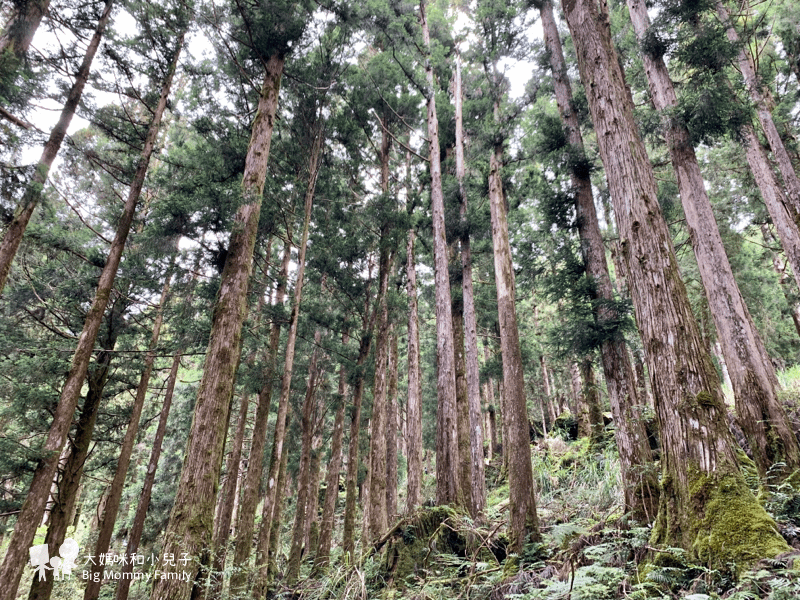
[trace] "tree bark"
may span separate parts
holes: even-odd
[[[658,498],[658,480],[652,468],[653,460],[641,414],[645,401],[638,392],[632,367],[624,340],[617,338],[602,341],[601,350],[602,363],[608,391],[621,467],[626,508],[639,522],[651,522],[656,513]],[[594,283],[596,298],[611,302],[615,298],[598,219],[588,170],[572,167],[571,178],[576,198],[576,213],[582,253],[587,272]],[[549,52],[557,103],[562,121],[567,129],[569,142],[579,155],[585,157],[585,151],[578,118],[573,102],[573,95],[551,2],[546,0],[540,9],[546,46]],[[600,322],[617,319],[618,315],[607,304],[596,303],[595,319]],[[547,387],[549,387],[543,356],[542,364]]]
[[[51,132],[38,163],[32,179],[27,186],[13,219],[6,229],[0,244],[0,294],[2,294],[11,266],[33,212],[40,201],[50,169],[58,153],[79,103],[90,74],[91,66],[109,21],[114,0],[106,0],[103,11],[87,49],[57,123]],[[22,53],[26,51],[34,32],[49,2],[40,1],[24,2],[25,11],[16,14],[8,28],[0,39],[0,57],[5,51],[4,44],[8,34],[10,42],[9,51],[16,53],[17,43],[21,42],[24,46]]]
[[[468,202],[465,183],[466,167],[464,156],[463,99],[460,55],[456,54],[455,94],[456,173],[461,201],[460,216],[462,222],[462,234],[460,239],[462,268],[462,286],[467,395],[468,400],[470,444],[469,452],[471,464],[469,506],[473,517],[483,512],[486,502],[485,479],[483,456],[483,446],[484,440],[482,428],[477,330],[477,323],[472,276],[472,261],[469,226],[467,222]]]
[[[594,0],[565,0],[563,7],[577,53],[579,68],[585,87],[615,210],[623,257],[629,276],[629,285],[651,377],[662,444],[662,493],[652,541],[682,547],[712,568],[728,560],[739,563],[783,552],[787,546],[778,533],[775,525],[746,486],[736,456],[735,445],[727,428],[720,384],[710,358],[703,345],[679,272],[669,232],[659,207],[654,175],[633,117],[633,104],[613,45],[606,13],[600,13]]]
[[[320,526],[319,540],[314,560],[313,578],[327,569],[330,557],[336,505],[339,493],[339,484],[342,465],[342,448],[344,433],[344,420],[347,389],[347,370],[343,363],[340,368],[336,400],[336,409],[331,444],[331,452],[326,479],[326,490]],[[349,334],[345,331],[342,335],[342,347],[346,346],[349,340]]]
[[[48,496],[50,485],[55,475],[59,455],[65,444],[73,415],[105,310],[107,306],[122,254],[133,220],[150,158],[155,145],[160,119],[156,111],[147,135],[137,169],[127,197],[105,265],[99,279],[95,296],[86,318],[61,395],[48,436],[43,448],[45,456],[38,464],[28,494],[19,514],[16,526],[0,571],[0,598],[12,598],[16,593],[23,568],[27,561],[27,550],[30,546],[43,513]],[[110,8],[111,0],[107,0],[106,9]],[[167,103],[162,89],[162,100]]]
[[[277,493],[280,487],[276,486],[280,462],[284,450],[287,416],[295,354],[295,350],[304,282],[305,261],[308,242],[310,221],[324,139],[324,124],[320,115],[310,156],[308,173],[309,177],[304,199],[304,220],[300,243],[298,248],[297,271],[292,310],[286,344],[285,357],[276,424],[273,442],[273,459],[270,465],[267,480],[267,494],[264,500],[262,523],[260,530],[256,558],[257,573],[253,592],[258,598],[266,595],[270,577],[269,573],[268,550],[270,546],[270,525],[273,519],[280,519],[280,513],[274,510],[279,503]]]
[[[458,465],[461,503],[471,515],[475,516],[477,512],[471,501],[472,489],[472,472],[469,411],[469,405],[466,374],[466,360],[465,353],[463,301],[457,289],[461,287],[457,282],[453,282],[457,290],[452,299],[453,338],[455,354],[456,384],[456,395],[458,454],[459,460]],[[453,265],[456,270],[459,265],[458,240],[454,240],[452,247],[454,256]]]
[[[164,398],[146,475],[133,523],[129,533],[125,552],[130,555],[137,553],[143,530],[147,510],[149,506],[166,428],[181,359],[181,352],[177,352],[173,357],[173,361],[168,379]],[[130,586],[132,579],[122,576],[118,582],[115,596],[115,600],[127,600]],[[129,562],[122,566],[122,573],[132,573],[133,565]]]
[[[690,238],[724,358],[728,366],[740,424],[748,440],[760,473],[763,477],[775,463],[784,463],[783,476],[788,476],[800,466],[800,447],[789,425],[784,411],[777,398],[778,380],[765,347],[741,295],[726,254],[687,128],[674,120],[667,120],[666,136],[683,206]],[[643,58],[652,98],[657,110],[667,111],[677,106],[677,97],[663,59],[651,57],[645,53]],[[627,0],[635,31],[640,40],[645,36],[650,24],[644,0]]]
[[[515,304],[515,279],[509,241],[506,206],[502,183],[503,143],[496,143],[490,154],[489,195],[492,229],[493,248],[504,387],[502,408],[505,427],[503,444],[508,456],[509,500],[509,524],[510,548],[515,552],[521,552],[526,541],[538,541],[541,537],[536,506],[531,460],[529,428],[524,383],[524,378]],[[494,105],[495,120],[499,119],[499,103],[496,99]]]
[[[291,544],[286,573],[286,584],[291,587],[295,584],[299,575],[303,541],[304,526],[307,518],[307,508],[310,503],[310,490],[312,441],[314,432],[314,407],[316,395],[318,372],[317,366],[318,358],[318,349],[321,339],[321,329],[315,331],[314,342],[315,348],[312,354],[308,368],[308,377],[301,421],[302,445],[298,475],[296,502]]]
[[[76,427],[74,436],[69,442],[69,455],[63,466],[57,485],[58,492],[51,507],[45,543],[49,549],[56,549],[63,543],[77,504],[85,462],[88,457],[97,417],[111,369],[111,363],[117,338],[121,330],[120,319],[123,303],[116,302],[108,318],[109,328],[109,338],[104,345],[106,347],[98,353],[94,369],[88,375],[88,391]],[[34,576],[32,581],[28,600],[49,600],[53,590],[54,580],[52,576],[44,579]]]
[[[427,125],[429,152],[429,166],[431,177],[431,196],[432,212],[436,319],[437,329],[437,444],[436,475],[437,485],[436,502],[440,505],[462,505],[464,500],[460,497],[461,487],[458,478],[458,454],[455,357],[448,262],[448,253],[446,236],[438,124],[436,109],[433,67],[430,60],[430,34],[425,9],[425,0],[420,0],[420,18],[426,55],[425,64],[427,83]]]
[[[779,277],[779,281],[793,320],[796,331],[800,336],[800,304],[797,297],[798,291],[797,285],[792,285],[791,274],[790,276],[787,261],[782,261],[775,250],[771,250],[773,269]],[[765,223],[761,225],[762,236],[767,247],[772,247],[776,240],[774,235],[770,229],[768,224]]]
[[[737,63],[755,107],[757,117],[776,161],[784,183],[785,194],[795,222],[800,228],[800,182],[789,154],[777,128],[773,120],[766,94],[762,88],[751,56],[747,46],[742,44],[737,59]],[[733,44],[739,44],[740,40],[738,34],[732,24],[729,12],[721,0],[718,0],[716,5],[718,14],[722,22],[727,25],[726,35]],[[749,2],[743,2],[744,10],[749,11]]]
[[[250,451],[250,457],[241,495],[241,501],[237,521],[234,548],[234,568],[230,584],[230,591],[233,596],[243,593],[247,578],[246,570],[252,550],[259,489],[263,472],[263,460],[274,380],[277,368],[275,363],[280,341],[281,323],[275,318],[271,324],[268,350],[266,360],[266,380],[260,391],[254,419],[253,436]],[[287,241],[284,246],[282,263],[278,274],[273,306],[282,307],[284,302],[291,252],[291,244]]]
[[[132,454],[149,385],[163,321],[163,311],[169,295],[172,273],[170,268],[163,287],[156,314],[143,370],[138,384],[130,418],[117,462],[117,468],[109,489],[108,497],[98,523],[99,532],[94,551],[94,557],[108,552],[122,497]],[[94,575],[88,579],[84,594],[84,600],[94,600],[99,596],[100,584],[100,575]],[[91,573],[102,573],[104,567],[98,563],[91,568]],[[99,581],[94,581],[95,576]]]
[[[33,0],[28,2],[15,3],[16,10],[12,13],[0,36],[0,63],[4,71],[9,66],[15,67],[22,63],[40,23],[50,4],[50,0]],[[14,72],[0,71],[0,80],[11,77]],[[3,55],[7,53],[13,58],[13,65],[8,65],[9,58]]]
[[[407,352],[408,374],[407,418],[407,451],[408,465],[406,507],[406,514],[411,514],[421,503],[422,475],[422,430],[421,407],[421,380],[420,357],[419,326],[415,256],[415,230],[410,228],[407,235],[407,260],[406,267],[408,310],[408,348]]]
[[[398,486],[398,469],[397,465],[398,453],[398,375],[398,337],[392,324],[390,332],[388,370],[389,376],[387,395],[386,455],[387,473],[386,501],[387,525],[393,521],[398,514],[397,506]]]
[[[212,542],[213,516],[233,388],[241,354],[241,331],[246,312],[248,284],[251,271],[271,139],[277,107],[278,95],[285,57],[277,53],[269,58],[247,154],[242,186],[244,196],[234,219],[228,253],[221,277],[220,289],[213,316],[211,334],[195,406],[193,422],[176,497],[165,535],[164,552],[180,556],[185,552],[191,559],[189,565],[164,566],[164,572],[177,578],[161,578],[154,583],[151,600],[186,600],[190,594],[201,563],[208,563],[201,555],[205,555]],[[179,566],[190,574],[188,583],[178,571]]]

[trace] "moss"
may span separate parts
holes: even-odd
[[[756,499],[739,474],[711,475],[696,474],[689,490],[691,502],[695,504],[700,520],[697,525],[690,553],[704,564],[714,567],[728,567],[732,565],[739,573],[761,559],[774,557],[791,549],[779,534],[775,523]]]

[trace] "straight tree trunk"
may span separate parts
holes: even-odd
[[[478,514],[471,502],[472,480],[472,470],[468,395],[466,373],[466,361],[465,352],[463,302],[458,290],[461,286],[457,282],[453,282],[457,290],[452,299],[452,313],[456,375],[456,397],[458,452],[459,462],[457,466],[459,473],[458,478],[460,485],[461,502],[471,516]],[[459,258],[458,247],[458,239],[450,246],[454,251],[454,263]],[[453,264],[456,270],[460,264]]]
[[[387,445],[386,430],[388,421],[389,353],[391,324],[389,319],[388,300],[388,290],[389,278],[394,262],[394,252],[388,249],[386,242],[391,232],[391,223],[383,222],[380,228],[379,285],[380,311],[378,316],[372,410],[370,422],[369,495],[371,502],[363,504],[365,511],[364,543],[377,539],[388,529],[388,518],[386,502],[387,492]],[[379,155],[381,178],[381,190],[388,202],[389,194],[389,164],[391,140],[384,118],[382,125],[383,136]]]
[[[263,471],[263,457],[266,440],[273,386],[277,368],[275,364],[280,342],[281,324],[277,319],[271,322],[269,343],[266,361],[266,380],[260,391],[254,420],[253,435],[250,451],[250,459],[244,481],[237,521],[234,548],[234,569],[231,577],[230,590],[233,596],[243,593],[247,579],[246,571],[252,551],[258,497]],[[284,247],[282,260],[275,291],[273,306],[283,307],[286,290],[289,265],[291,258],[291,244],[287,241]]]
[[[789,307],[796,330],[800,336],[800,304],[797,299],[798,289],[796,285],[793,286],[787,262],[780,259],[776,251],[772,250],[772,260],[773,268],[778,276],[782,291]],[[774,235],[770,229],[768,224],[765,223],[761,225],[762,236],[767,247],[772,247],[776,240]]]
[[[687,128],[673,119],[668,119],[666,136],[683,206],[691,241],[724,358],[728,366],[740,424],[747,438],[762,478],[775,463],[784,463],[783,476],[788,476],[800,466],[800,448],[777,397],[778,380],[765,347],[741,295],[726,254]],[[643,58],[652,98],[657,110],[664,112],[677,106],[677,98],[663,58],[653,58],[644,52]],[[641,41],[651,25],[644,0],[627,0],[635,31]]]
[[[646,401],[638,392],[634,373],[624,340],[617,338],[602,341],[601,350],[603,370],[607,385],[610,406],[615,425],[615,435],[620,458],[626,510],[630,511],[637,521],[650,523],[656,514],[658,499],[658,482],[653,467],[653,459],[641,414]],[[576,199],[576,210],[582,253],[588,274],[593,281],[597,298],[608,301],[615,299],[588,170],[573,167],[571,177]],[[540,9],[546,46],[549,52],[557,103],[562,121],[567,129],[569,143],[584,157],[585,151],[559,35],[554,16],[552,2],[545,0]],[[606,305],[598,303],[594,317],[600,322],[616,319],[618,315]],[[542,365],[547,388],[549,386],[543,356]]]
[[[747,45],[741,45],[737,59],[737,63],[751,98],[755,106],[756,114],[776,162],[784,183],[785,194],[792,211],[795,223],[800,227],[800,182],[789,154],[772,117],[767,98],[768,92],[762,89],[754,64]],[[716,4],[718,14],[720,19],[727,27],[726,33],[729,40],[734,44],[739,44],[740,40],[738,34],[732,24],[728,10],[722,1],[718,0]],[[749,13],[749,2],[743,2],[742,8]]]
[[[406,268],[408,311],[408,348],[407,352],[408,374],[407,418],[407,481],[406,514],[411,514],[421,503],[422,475],[422,430],[421,407],[421,381],[420,358],[419,325],[415,257],[415,230],[410,228],[407,235],[407,259]]]
[[[537,541],[541,539],[535,497],[531,460],[529,427],[524,384],[524,378],[515,304],[515,279],[509,241],[505,196],[503,191],[501,171],[503,162],[503,148],[501,142],[493,147],[490,155],[489,198],[491,215],[493,248],[504,387],[504,396],[502,408],[505,427],[503,445],[508,457],[509,501],[509,521],[510,549],[515,552],[521,552],[526,541]],[[495,100],[494,109],[495,119],[499,119],[499,101]]]
[[[151,600],[186,600],[190,595],[203,558],[211,544],[214,508],[217,494],[232,393],[241,353],[241,331],[247,309],[247,296],[272,133],[285,57],[279,53],[269,58],[246,158],[242,187],[243,199],[234,219],[228,253],[222,273],[219,295],[215,306],[208,349],[194,411],[194,417],[175,501],[165,535],[164,552],[180,556],[185,552],[191,559],[189,565],[164,566],[166,574],[180,577],[178,566],[190,575],[188,582],[177,578],[161,578],[154,583]]]
[[[129,533],[126,548],[126,554],[137,554],[147,511],[149,506],[166,428],[181,359],[181,352],[177,352],[174,356],[167,382],[165,394],[145,478],[142,491],[140,495],[132,527]],[[132,579],[123,575],[118,582],[115,596],[115,600],[127,600],[130,586]],[[122,574],[132,573],[133,565],[129,562],[122,566]]]
[[[463,109],[463,99],[460,55],[456,54],[455,91],[456,174],[458,181],[461,201],[460,212],[463,233],[460,240],[462,268],[462,286],[467,393],[469,417],[470,460],[471,464],[469,505],[473,517],[483,512],[486,502],[485,479],[483,456],[483,431],[481,425],[480,386],[476,313],[472,275],[472,260],[469,229],[467,221],[468,203],[465,183],[466,169],[464,154]]]
[[[51,508],[45,543],[49,549],[56,549],[63,543],[78,501],[78,493],[81,483],[85,463],[88,456],[98,413],[110,372],[114,346],[120,332],[119,319],[122,302],[117,302],[113,308],[109,320],[110,337],[105,344],[106,348],[98,353],[94,369],[88,375],[88,391],[76,427],[74,436],[69,442],[69,453],[58,480],[57,487],[58,492]],[[41,579],[34,575],[27,600],[49,600],[53,590],[54,580],[52,576]]]
[[[156,314],[143,370],[138,384],[130,418],[117,462],[117,466],[103,511],[99,518],[99,531],[94,550],[94,557],[108,553],[121,501],[125,483],[144,405],[148,390],[163,321],[163,313],[169,294],[172,276],[171,268],[163,287]],[[99,596],[100,584],[100,575],[93,575],[88,579],[84,594],[84,600],[94,600]],[[91,567],[91,572],[101,574],[104,566],[99,563]],[[92,579],[97,577],[98,581]]]
[[[398,338],[393,323],[390,329],[389,354],[388,366],[389,378],[387,394],[386,456],[387,470],[386,505],[388,524],[392,522],[398,514],[397,506],[398,486],[398,470],[397,466],[398,452],[398,368]]]
[[[19,513],[17,523],[0,572],[0,598],[13,598],[16,594],[23,568],[27,561],[27,550],[32,543],[37,525],[41,522],[51,483],[55,475],[59,455],[65,444],[73,415],[87,371],[94,345],[109,299],[124,248],[133,220],[151,155],[154,149],[160,121],[160,113],[156,110],[147,135],[137,169],[127,197],[105,265],[99,279],[95,296],[86,318],[48,435],[43,448],[45,455],[36,468],[27,497]],[[171,75],[168,75],[159,104],[165,103]],[[111,0],[107,0],[106,9],[110,8]]]
[[[426,55],[425,64],[427,83],[427,125],[431,184],[435,293],[435,308],[437,328],[437,422],[436,475],[437,485],[436,502],[440,505],[462,505],[464,500],[460,497],[461,487],[458,480],[458,454],[455,357],[448,262],[448,254],[446,237],[438,124],[435,100],[433,67],[430,60],[430,34],[425,11],[425,0],[420,0],[420,18]]]
[[[44,148],[31,181],[27,186],[13,219],[6,229],[0,244],[0,294],[2,294],[11,266],[33,212],[40,201],[50,169],[58,153],[79,103],[90,74],[92,63],[108,24],[114,0],[106,0],[102,14],[87,48],[81,65],[70,90],[56,126],[54,127]],[[0,81],[3,77],[3,55],[7,50],[16,55],[23,56],[50,1],[37,0],[23,3],[0,39]]]
[[[309,178],[304,199],[304,220],[300,243],[298,248],[297,271],[289,329],[287,337],[280,396],[273,445],[272,461],[270,465],[267,480],[267,492],[264,502],[256,558],[257,571],[254,589],[254,594],[258,597],[263,597],[266,593],[269,581],[269,566],[268,555],[270,544],[270,525],[274,519],[280,519],[280,512],[274,510],[279,503],[279,487],[275,485],[278,481],[278,472],[280,468],[280,460],[284,451],[287,416],[295,354],[295,350],[304,282],[305,262],[312,209],[324,138],[324,124],[320,117],[309,160]]]
[[[347,370],[343,363],[340,368],[336,400],[336,410],[331,442],[331,453],[326,476],[326,490],[322,516],[320,522],[319,540],[315,555],[312,577],[322,574],[327,568],[329,561],[334,525],[336,504],[339,493],[339,484],[342,465],[342,449],[344,433],[344,422],[347,388]],[[342,335],[342,347],[346,346],[349,340],[349,334],[345,331]]]
[[[235,433],[230,448],[230,453],[226,462],[226,477],[219,496],[217,512],[214,523],[214,532],[212,540],[214,555],[207,594],[209,600],[220,597],[223,585],[223,573],[233,517],[233,513],[239,484],[239,473],[249,406],[249,393],[245,391],[242,395],[239,408],[239,416]]]
[[[315,348],[312,354],[308,368],[308,377],[301,422],[302,440],[302,446],[299,466],[294,521],[292,531],[292,538],[286,573],[286,583],[290,588],[295,584],[299,575],[303,541],[304,526],[307,518],[307,508],[310,503],[311,454],[315,420],[314,413],[318,373],[318,349],[321,339],[321,329],[315,332],[314,341]]]
[[[656,414],[661,435],[663,473],[659,512],[651,540],[656,543],[683,547],[712,568],[730,561],[739,564],[784,552],[787,546],[770,518],[746,486],[737,461],[735,446],[727,427],[720,384],[710,358],[703,344],[681,279],[669,233],[658,204],[655,178],[633,116],[633,105],[612,41],[606,12],[600,12],[595,0],[565,0],[563,7],[575,47],[615,210],[624,261],[628,270],[629,284],[653,385]]]
[[[588,426],[586,433],[590,439],[591,444],[597,444],[601,442],[604,426],[600,397],[594,371],[594,365],[591,357],[585,357],[580,363],[581,377],[583,383],[582,396],[582,411],[585,410],[586,414],[586,423]]]

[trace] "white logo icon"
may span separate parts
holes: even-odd
[[[73,568],[76,568],[75,560],[79,552],[79,547],[76,541],[71,538],[67,538],[59,548],[59,554],[50,558],[48,548],[46,544],[39,545],[29,548],[30,562],[38,574],[40,581],[47,579],[45,574],[47,570],[52,570],[55,578],[58,579],[65,576],[70,576]]]

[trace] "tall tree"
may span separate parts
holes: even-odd
[[[213,530],[213,519],[233,388],[241,354],[241,331],[245,316],[247,295],[270,148],[278,103],[278,95],[286,57],[293,42],[301,35],[305,25],[305,15],[301,7],[292,4],[284,9],[299,8],[292,19],[273,8],[269,11],[256,11],[254,7],[241,8],[252,12],[242,15],[249,25],[257,22],[262,39],[258,39],[256,58],[264,69],[264,77],[246,156],[242,186],[241,203],[235,215],[212,322],[211,333],[195,407],[193,422],[174,505],[165,534],[164,551],[179,556],[184,552],[192,558],[189,582],[181,578],[161,578],[155,584],[150,597],[154,600],[188,600],[202,561],[208,561],[200,556],[210,547]],[[171,570],[177,573],[178,564]]]
[[[113,0],[106,0],[93,35],[85,52],[84,57],[68,95],[57,123],[51,132],[38,163],[32,179],[28,184],[13,219],[6,229],[0,244],[0,295],[5,285],[11,266],[31,217],[42,196],[44,185],[79,104],[86,84],[89,78],[92,63],[111,17]],[[41,16],[36,7],[43,7],[42,13],[50,2],[23,2],[19,13],[20,27],[27,28],[33,26],[27,15],[38,15],[37,26]],[[13,35],[15,30],[13,22],[0,40],[0,44],[4,42],[6,34]],[[4,48],[0,45],[0,53],[6,52]],[[9,48],[17,48],[16,41]]]
[[[431,39],[425,0],[420,0],[420,22],[422,30],[427,88],[425,92],[427,107],[427,138],[429,149],[429,167],[431,179],[431,197],[433,232],[436,321],[437,325],[437,458],[436,462],[437,480],[437,504],[463,505],[457,467],[459,463],[458,452],[455,358],[447,246],[439,137],[439,126],[436,109],[435,81],[431,56]]]
[[[788,476],[800,466],[800,448],[777,397],[778,382],[770,358],[737,285],[716,222],[687,128],[679,122],[667,117],[665,125],[667,142],[678,184],[690,237],[721,347],[730,373],[740,426],[746,435],[761,475],[765,475],[775,463],[784,463],[783,474]],[[643,59],[651,96],[657,110],[665,114],[677,106],[677,97],[663,57],[644,52]],[[628,0],[628,6],[637,37],[643,40],[651,23],[643,0]]]
[[[615,211],[623,255],[654,392],[656,414],[661,434],[663,475],[659,511],[653,535],[654,542],[681,546],[710,565],[729,560],[737,562],[778,554],[787,548],[771,520],[746,486],[735,454],[735,445],[726,426],[724,404],[719,380],[699,333],[678,268],[669,233],[658,203],[654,175],[633,117],[633,104],[611,37],[606,6],[599,8],[595,0],[564,0],[563,9],[573,39]]]
[[[12,539],[3,564],[0,568],[0,597],[14,597],[18,586],[27,550],[33,539],[36,527],[41,520],[49,491],[57,466],[58,457],[66,441],[73,414],[87,371],[93,347],[106,309],[128,235],[134,218],[148,168],[155,146],[175,71],[174,67],[167,74],[163,83],[159,100],[148,129],[138,163],[105,265],[98,281],[95,297],[89,310],[53,420],[44,448],[47,455],[41,461],[35,472],[25,503],[20,512]]]

